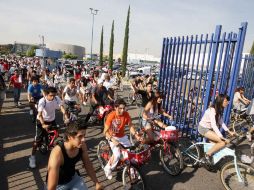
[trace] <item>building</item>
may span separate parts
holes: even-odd
[[[83,58],[85,55],[85,47],[75,45],[60,43],[47,43],[46,46],[48,49],[56,51],[60,51],[67,54],[72,54],[78,56],[78,59],[83,59]]]

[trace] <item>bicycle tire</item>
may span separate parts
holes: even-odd
[[[234,162],[230,162],[228,163],[227,163],[223,166],[220,174],[220,178],[223,185],[227,190],[239,190],[239,189],[243,190],[247,189],[246,190],[254,189],[254,168],[248,165],[242,164],[244,163],[237,162],[237,165],[242,176],[244,176],[244,181],[243,183],[239,182],[237,176],[235,168]],[[225,178],[226,173],[228,173],[230,174],[226,177]],[[228,172],[226,171],[229,170]]]
[[[188,138],[181,138],[179,141],[179,147],[183,157],[184,165],[188,167],[193,167],[197,165],[199,163],[198,160],[200,160],[201,156],[201,153],[199,147],[192,141]]]
[[[124,189],[131,189],[146,190],[147,188],[147,187],[144,175],[141,171],[139,167],[135,165],[131,164],[126,166],[125,166],[122,173],[122,181]]]
[[[107,141],[105,140],[101,140],[103,141],[100,141],[97,147],[97,154],[98,160],[100,164],[102,169],[104,168],[107,163],[109,159],[112,155],[112,152],[110,147]],[[108,156],[108,159],[105,159],[106,156]]]
[[[159,152],[160,159],[163,167],[167,173],[173,176],[180,174],[183,168],[183,158],[181,152],[179,148],[172,144],[168,145],[168,143],[165,151],[163,146]],[[167,160],[165,159],[168,158]],[[169,148],[171,149],[168,149]]]

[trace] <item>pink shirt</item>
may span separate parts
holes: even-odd
[[[200,122],[199,121],[199,125],[205,128],[212,129],[213,129],[213,130],[219,137],[223,137],[219,129],[219,128],[216,123],[215,117],[216,113],[214,108],[208,108],[205,112],[205,113]],[[221,117],[219,123],[225,131],[228,131],[228,129],[224,122],[222,118]]]

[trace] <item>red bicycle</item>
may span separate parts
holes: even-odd
[[[122,181],[124,189],[132,189],[143,190],[147,189],[147,188],[144,176],[139,168],[149,160],[151,156],[150,149],[148,145],[139,144],[139,146],[124,147],[120,144],[121,150],[121,155],[122,155],[115,170],[122,170]],[[103,140],[98,144],[97,151],[97,156],[99,161],[102,168],[103,169],[112,156],[112,152],[109,144],[107,140]]]
[[[173,176],[180,174],[182,170],[184,165],[183,158],[182,154],[178,146],[178,131],[175,127],[171,126],[166,128],[167,129],[161,128],[152,124],[153,128],[153,132],[155,139],[154,143],[150,145],[150,150],[154,149],[158,147],[159,149],[159,154],[160,160],[165,171],[169,174]],[[146,133],[144,127],[139,128],[139,132],[143,139],[147,138],[146,137]],[[133,137],[130,133],[130,140],[132,144],[135,144],[135,137]]]
[[[100,124],[103,124],[104,125],[106,118],[107,115],[113,110],[113,106],[111,105],[107,105],[103,106],[98,106],[91,117],[90,118],[88,122],[91,123],[96,123],[96,122]]]
[[[54,126],[50,126],[49,129],[44,136],[41,143],[39,147],[40,152],[43,154],[47,154],[47,152],[53,149],[56,144],[63,140],[63,139],[59,134],[58,129],[61,127],[58,125]]]

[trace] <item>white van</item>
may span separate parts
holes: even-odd
[[[147,67],[142,67],[137,69],[137,72],[141,75],[150,75],[151,73],[151,67],[149,66],[145,66]]]

